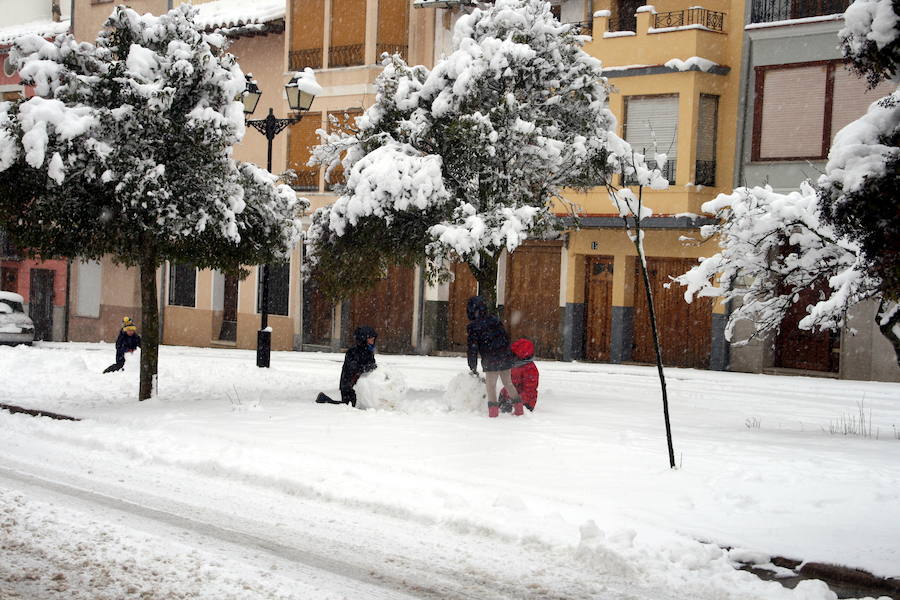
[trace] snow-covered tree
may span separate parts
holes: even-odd
[[[495,306],[498,261],[503,250],[514,251],[527,237],[544,235],[558,225],[550,205],[555,198],[564,205],[559,188],[603,185],[629,153],[628,146],[612,133],[616,122],[607,107],[608,87],[599,61],[582,51],[583,38],[569,25],[560,24],[551,14],[549,4],[541,0],[499,0],[490,7],[476,9],[460,18],[454,30],[454,50],[431,69],[407,66],[398,56],[387,58],[376,82],[376,101],[357,122],[354,132],[328,135],[315,151],[313,160],[333,170],[340,163],[347,182],[336,186],[339,200],[315,213],[308,235],[309,255],[318,272],[318,282],[332,297],[346,296],[372,285],[392,263],[424,263],[430,279],[446,278],[448,261],[467,262],[489,306]]]
[[[747,319],[753,323],[757,334],[778,329],[787,311],[804,290],[815,290],[820,300],[807,307],[808,314],[798,324],[803,329],[837,329],[844,323],[847,310],[859,302],[872,298],[879,302],[876,320],[881,332],[892,344],[900,365],[900,199],[900,89],[872,104],[865,115],[836,133],[825,169],[815,188],[805,181],[797,193],[777,194],[770,187],[740,188],[704,204],[703,211],[716,214],[720,223],[703,228],[703,237],[716,237],[721,250],[676,279],[687,287],[684,298],[689,302],[695,294],[720,296],[741,301],[731,314],[725,336],[729,339],[737,321]],[[856,0],[845,13],[845,25],[839,33],[845,56],[872,88],[884,79],[898,81],[898,37],[900,33],[899,3],[895,0]]]
[[[34,86],[35,96],[12,103],[0,103],[0,221],[21,246],[45,257],[78,257],[93,259],[109,254],[119,263],[140,268],[143,348],[141,359],[139,399],[151,397],[156,375],[159,342],[156,269],[167,260],[238,272],[242,265],[265,263],[284,256],[300,236],[299,212],[305,203],[267,171],[232,159],[231,148],[245,134],[240,96],[245,88],[245,78],[221,35],[201,32],[193,22],[196,10],[186,4],[162,16],[142,15],[124,7],[116,8],[94,44],[76,42],[69,34],[49,42],[35,35],[18,39],[10,55],[25,84]]]

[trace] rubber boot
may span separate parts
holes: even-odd
[[[513,405],[513,412],[514,416],[522,416],[524,413],[523,403],[520,400]]]
[[[488,416],[491,418],[495,418],[499,416],[499,402],[488,402]]]

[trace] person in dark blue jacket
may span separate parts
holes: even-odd
[[[141,347],[141,338],[136,332],[136,326],[130,317],[123,317],[123,325],[120,331],[115,344],[116,348],[116,362],[105,369],[103,372],[108,373],[121,370],[125,364],[125,352],[132,353],[136,348]]]
[[[516,359],[510,348],[510,340],[501,322],[496,316],[489,314],[484,298],[478,296],[472,296],[467,303],[467,316],[470,322],[467,327],[468,353],[467,351],[468,366],[473,373],[477,373],[477,358],[480,353],[486,382],[489,417],[497,417],[499,413],[496,385],[498,376],[514,405],[516,416],[523,414],[521,400],[518,392],[512,382],[510,370]]]
[[[333,404],[349,404],[355,408],[357,399],[354,387],[361,375],[375,369],[377,365],[374,357],[375,343],[378,333],[370,326],[360,326],[354,332],[354,338],[356,345],[347,350],[342,368],[339,385],[341,394],[341,401],[337,401],[320,392],[315,402]]]

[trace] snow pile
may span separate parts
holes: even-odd
[[[685,60],[682,60],[677,58],[673,58],[666,62],[664,66],[680,71],[689,71],[691,70],[707,72],[718,64],[711,60],[696,56],[693,56]]]
[[[481,376],[473,376],[469,370],[458,374],[451,379],[444,394],[443,399],[450,412],[465,412],[481,414],[487,413],[487,398],[485,384]]]
[[[387,410],[399,410],[407,405],[406,398],[408,389],[403,375],[398,371],[385,366],[381,366],[373,371],[363,374],[359,379],[354,389],[357,395],[357,408],[364,409]]]
[[[0,27],[0,45],[8,45],[13,44],[19,37],[34,35],[43,38],[52,38],[61,33],[65,33],[69,30],[70,22],[68,19],[57,22],[49,20],[34,21],[26,23]]]
[[[197,11],[195,22],[203,29],[211,29],[237,27],[253,24],[264,23],[285,18],[286,4],[285,0],[254,0],[250,3],[246,0],[215,0],[196,5]]]
[[[357,395],[357,408],[411,414],[472,413],[481,414],[486,411],[486,392],[483,378],[472,376],[468,370],[458,374],[449,381],[441,398],[429,397],[422,397],[409,388],[402,372],[392,367],[381,365],[375,370],[361,376],[355,387]]]

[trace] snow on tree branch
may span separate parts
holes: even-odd
[[[818,197],[813,187],[804,181],[799,191],[784,194],[776,193],[769,187],[740,188],[729,194],[722,194],[702,206],[703,211],[715,214],[720,220],[717,224],[704,226],[701,231],[703,238],[716,238],[720,251],[712,256],[700,259],[700,264],[675,280],[686,287],[684,298],[689,302],[696,296],[722,296],[724,300],[740,300],[728,323],[725,336],[730,340],[736,322],[743,319],[751,320],[758,334],[777,329],[790,306],[797,301],[799,291],[819,287],[824,297],[808,309],[809,314],[801,320],[800,327],[804,329],[840,327],[849,306],[878,294],[879,280],[870,276],[861,261],[858,245],[847,239],[836,236],[834,230],[822,221]]]

